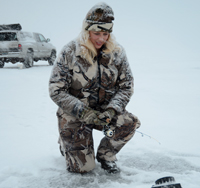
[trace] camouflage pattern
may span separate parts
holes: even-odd
[[[58,115],[60,137],[59,142],[61,146],[64,151],[67,164],[67,168],[70,172],[83,173],[90,171],[95,167],[95,159],[93,141],[92,134],[92,130],[95,129],[102,130],[102,127],[91,125],[87,125],[83,123],[72,117],[65,114],[60,115],[58,110],[57,117]],[[108,161],[116,161],[116,155],[125,144],[132,138],[134,134],[136,129],[140,126],[140,122],[137,117],[126,111],[122,115],[118,115],[113,118],[110,124],[112,130],[114,130],[114,135],[111,139],[106,137],[103,138],[98,148],[97,154],[99,158]]]
[[[87,21],[95,23],[99,22],[100,23],[111,23],[114,19],[114,13],[112,9],[108,4],[104,3],[98,3],[89,10],[86,16],[86,21]]]
[[[126,55],[122,47],[118,46],[113,52],[112,54],[106,54],[102,52],[99,56],[94,58],[92,65],[86,60],[79,42],[77,40],[71,42],[63,48],[54,65],[50,79],[49,86],[50,96],[52,99],[59,107],[57,114],[59,123],[60,143],[65,153],[65,157],[67,162],[67,166],[69,171],[82,173],[87,172],[93,169],[95,165],[92,132],[93,128],[101,130],[103,128],[97,126],[84,124],[84,122],[81,118],[81,114],[86,107],[102,112],[110,108],[114,109],[117,113],[111,122],[112,128],[115,132],[114,138],[112,139],[103,138],[98,149],[97,154],[100,158],[110,161],[116,160],[115,156],[119,151],[133,136],[136,128],[140,127],[140,123],[137,117],[127,112],[125,108],[129,101],[133,93],[133,78]]]
[[[110,33],[112,32],[113,25],[112,21],[114,20],[114,13],[111,7],[105,3],[98,3],[90,9],[86,16],[85,20],[84,25],[85,30],[100,31],[106,31]]]
[[[57,112],[58,118],[59,129],[60,135],[59,142],[61,145],[62,149],[64,152],[65,157],[67,165],[67,168],[70,172],[83,173],[90,171],[95,167],[95,158],[93,145],[92,130],[92,125],[87,125],[86,127],[86,124],[82,123],[76,119],[71,118],[65,114],[61,115],[60,116]]]
[[[126,111],[123,114],[116,116],[113,118],[110,124],[111,128],[114,132],[114,137],[113,135],[112,139],[105,137],[102,139],[100,144],[98,148],[97,154],[99,158],[108,161],[115,161],[117,160],[116,155],[127,142],[132,138],[134,134],[136,129],[139,128],[141,123],[140,122],[138,118],[134,115]]]

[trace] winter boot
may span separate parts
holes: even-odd
[[[117,166],[115,162],[116,161],[107,161],[100,159],[98,156],[96,157],[97,161],[101,163],[101,168],[102,168],[109,173],[111,173],[115,174],[120,172],[120,170]]]

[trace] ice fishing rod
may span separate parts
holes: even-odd
[[[159,141],[152,137],[151,136],[139,131],[135,130],[136,132],[141,134],[143,138],[143,136],[145,136],[149,137],[149,138],[154,140],[160,144],[161,144]]]
[[[105,122],[106,123],[108,124],[104,125],[103,130],[104,135],[109,138],[112,138],[114,135],[114,131],[112,130],[111,129],[109,125],[111,121],[109,118],[103,119],[105,118],[101,119],[99,119]],[[135,132],[139,133],[143,136],[141,137],[145,136],[149,137],[149,138],[154,140],[160,144],[161,144],[159,141],[149,135],[139,131],[135,130]],[[121,125],[117,123],[115,123],[118,125]]]
[[[103,121],[107,123],[108,124],[104,126],[103,131],[104,135],[108,137],[108,138],[112,138],[114,134],[114,131],[110,129],[110,128],[109,124],[111,120],[108,118],[106,119],[100,119]],[[160,144],[161,144],[159,141],[149,135],[146,134],[136,130],[134,131],[137,132],[141,134],[142,136],[146,136],[150,138],[151,139],[153,139]],[[86,80],[89,80],[89,78],[87,78],[85,74],[82,72],[83,75]],[[96,98],[96,97],[90,93],[90,97],[91,95],[95,100]],[[98,82],[97,84],[101,89],[102,87]],[[109,100],[105,99],[105,101],[109,102]],[[115,123],[118,125],[121,125],[119,124]]]

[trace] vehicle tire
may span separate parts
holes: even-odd
[[[4,62],[0,60],[0,68],[3,68],[5,63],[6,62]]]
[[[48,60],[49,65],[53,65],[56,58],[56,52],[53,51],[50,56]]]
[[[33,52],[32,51],[28,51],[24,62],[23,63],[25,67],[25,68],[29,68],[33,66]]]

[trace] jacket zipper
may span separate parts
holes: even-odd
[[[99,96],[101,83],[101,75],[100,62],[99,61],[101,57],[101,53],[100,53],[97,58],[98,67],[99,77],[99,83],[98,96],[98,101],[97,101],[99,105]]]

